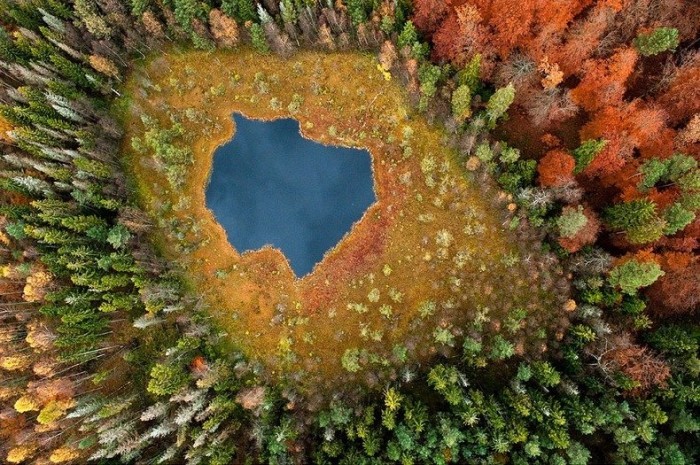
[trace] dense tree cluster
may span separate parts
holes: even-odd
[[[617,253],[651,247],[659,254],[694,253],[697,249],[698,172],[697,113],[700,108],[700,93],[689,83],[700,78],[700,58],[696,42],[700,20],[700,6],[694,1],[651,2],[647,0],[617,2],[585,0],[558,2],[529,1],[516,4],[494,0],[470,0],[453,4],[438,0],[416,1],[412,21],[433,44],[432,58],[460,68],[477,58],[481,61],[480,78],[499,86],[512,83],[517,90],[512,114],[513,124],[506,124],[507,137],[518,140],[542,137],[542,144],[529,144],[528,156],[539,160],[539,182],[543,187],[562,186],[584,190],[584,197],[576,203],[603,220],[603,240],[610,241]],[[653,289],[659,302],[673,298],[670,294],[658,295],[668,288],[660,284]],[[562,240],[562,246],[574,252],[573,242]],[[689,272],[685,279],[698,279]],[[577,161],[572,171],[571,156]],[[521,124],[525,119],[535,124]]]
[[[693,321],[699,302],[700,116],[700,55],[697,48],[700,4],[693,1],[602,1],[419,0],[415,2],[350,0],[333,4],[290,0],[74,0],[0,1],[0,143],[2,147],[0,229],[0,459],[10,463],[160,463],[414,463],[625,463],[692,464],[700,460],[700,398],[698,392],[700,329]],[[499,334],[486,344],[474,330],[454,344],[462,357],[442,358],[419,374],[408,371],[382,391],[333,400],[320,411],[308,412],[293,386],[265,386],[259,367],[225,343],[198,298],[187,291],[149,243],[150,219],[134,205],[118,152],[122,131],[110,112],[110,103],[131,63],[173,40],[204,49],[250,44],[262,53],[292,54],[299,46],[333,50],[368,49],[381,53],[380,66],[404,82],[412,102],[431,119],[445,124],[464,159],[465,174],[475,181],[499,183],[510,212],[506,226],[539,237],[568,266],[574,291],[564,308],[573,323],[552,352],[529,358]],[[135,148],[150,151],[175,188],[191,160],[191,150],[172,142],[183,128],[145,121],[152,128]],[[509,143],[495,142],[488,132],[494,128],[513,133]],[[534,147],[518,147],[519,133],[535,139]],[[496,323],[517,330],[519,318]]]

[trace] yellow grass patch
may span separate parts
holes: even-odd
[[[372,384],[384,376],[400,376],[397,367],[423,361],[437,353],[460,353],[456,343],[465,333],[478,338],[481,332],[502,332],[520,352],[531,346],[541,347],[545,329],[553,329],[563,311],[547,289],[549,279],[522,259],[529,253],[504,226],[507,200],[498,203],[496,193],[474,182],[474,175],[461,167],[454,152],[446,147],[444,131],[430,125],[409,107],[399,81],[386,78],[374,57],[353,53],[299,53],[287,60],[242,49],[211,53],[171,50],[135,71],[126,85],[124,150],[129,154],[128,166],[144,207],[157,222],[157,240],[165,256],[181,265],[185,277],[193,290],[203,296],[210,310],[234,341],[252,358],[261,361],[272,378],[279,376],[308,383],[361,377]],[[205,205],[205,190],[215,148],[233,136],[232,112],[260,119],[292,117],[299,121],[304,136],[323,143],[366,148],[371,152],[377,201],[334,249],[330,250],[310,275],[297,280],[280,250],[271,248],[240,254],[227,242],[226,233]],[[170,120],[180,121],[187,130],[181,141],[192,147],[194,155],[183,189],[171,189],[150,153],[131,149],[131,140],[147,131],[139,116],[148,114],[167,126]],[[521,323],[505,324],[518,309],[528,315]],[[364,368],[354,374],[355,361]]]

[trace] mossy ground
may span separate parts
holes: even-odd
[[[437,353],[461,354],[460,341],[467,336],[483,343],[484,352],[474,354],[474,364],[486,364],[488,342],[499,332],[515,352],[543,350],[546,338],[565,324],[561,302],[550,290],[555,279],[535,258],[531,246],[520,242],[505,226],[508,213],[497,192],[479,183],[463,169],[455,152],[446,147],[446,134],[410,109],[400,83],[386,77],[373,57],[354,53],[299,53],[286,60],[245,49],[210,53],[173,49],[137,68],[124,87],[125,149],[129,156],[128,167],[143,206],[157,224],[154,236],[166,257],[180,264],[186,279],[234,341],[252,358],[261,362],[270,378],[313,384],[357,378],[372,384],[397,376],[410,376],[410,369]],[[304,136],[323,143],[366,148],[371,152],[377,202],[310,274],[297,280],[280,250],[271,248],[240,254],[227,242],[226,233],[205,205],[205,190],[215,148],[233,136],[232,112],[260,119],[292,117],[299,121]],[[192,148],[194,157],[182,189],[172,189],[149,152],[133,150],[131,140],[147,131],[140,117],[144,113],[167,125],[177,120],[187,129],[181,140]]]

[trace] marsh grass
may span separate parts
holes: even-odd
[[[400,83],[386,79],[373,57],[359,54],[303,52],[286,60],[245,49],[209,53],[173,49],[138,68],[127,81],[122,106],[126,131],[123,149],[129,153],[128,169],[141,202],[157,223],[154,239],[167,258],[177,263],[192,291],[201,295],[210,312],[227,331],[232,341],[266,368],[265,373],[273,380],[284,379],[303,386],[336,385],[354,379],[378,386],[436,355],[467,356],[477,365],[516,354],[543,351],[547,333],[560,331],[565,322],[560,300],[550,290],[558,277],[538,260],[529,259],[539,253],[508,230],[507,200],[463,169],[456,154],[446,146],[446,134],[410,109]],[[377,201],[309,275],[297,280],[282,252],[271,247],[240,254],[228,242],[225,232],[205,205],[205,191],[215,149],[234,135],[233,111],[255,119],[296,118],[304,136],[322,143],[365,148],[370,150]],[[143,121],[169,128],[176,124],[183,129],[173,143],[191,149],[193,157],[176,183],[166,177],[166,167],[156,161],[152,150],[138,146],[148,129]]]

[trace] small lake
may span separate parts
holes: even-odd
[[[324,145],[305,139],[300,135],[298,122],[290,118],[271,121],[252,120],[234,113],[236,130],[233,138],[215,150],[210,178],[206,191],[206,204],[226,231],[230,243],[241,253],[268,245],[281,249],[298,277],[306,275],[328,250],[335,246],[375,200],[369,151]]]

